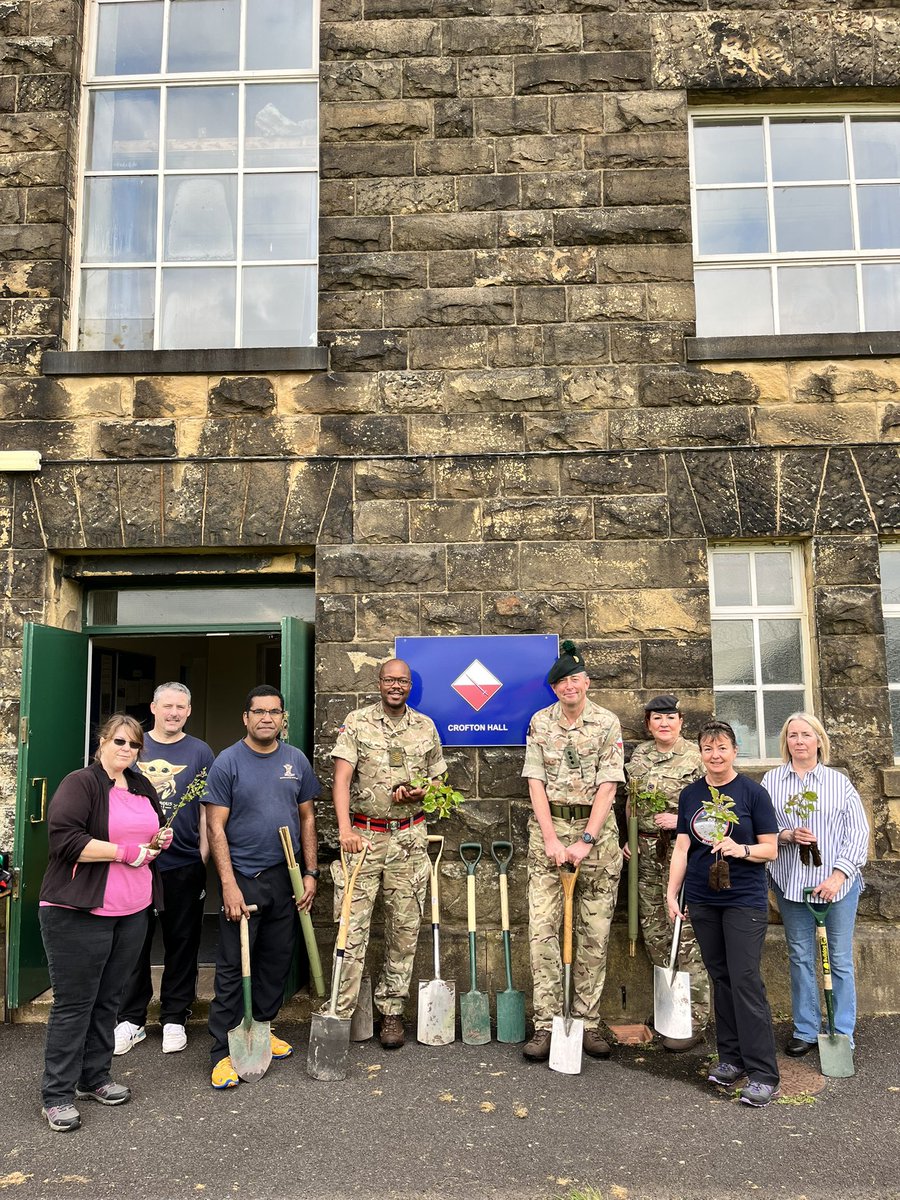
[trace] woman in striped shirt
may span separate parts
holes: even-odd
[[[832,973],[836,1032],[853,1039],[856,1016],[856,998],[853,959],[853,934],[858,901],[864,884],[860,872],[868,857],[869,826],[858,792],[844,775],[828,766],[831,742],[821,722],[809,712],[796,712],[786,720],[779,738],[784,765],[766,772],[761,784],[772,797],[779,825],[778,858],[767,865],[785,931],[790,965],[793,1033],[785,1053],[797,1058],[815,1048],[823,1022],[816,972],[815,922],[804,901],[803,888],[814,888],[813,902],[831,905],[826,920]],[[792,811],[791,799],[803,793],[815,793],[813,812],[801,820]]]

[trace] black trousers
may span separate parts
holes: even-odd
[[[160,1023],[186,1024],[196,992],[197,968],[202,926],[206,879],[206,866],[198,862],[160,872],[165,907],[158,915],[163,937],[164,963],[160,991]],[[157,919],[151,909],[145,939],[134,971],[126,986],[118,1014],[118,1021],[129,1021],[140,1027],[146,1023],[148,1006],[152,998],[151,953]]]
[[[252,914],[249,923],[252,1007],[254,1020],[271,1021],[277,1016],[283,1001],[285,988],[294,955],[298,920],[293,891],[286,866],[279,864],[265,870],[255,877],[247,877],[235,872],[236,881],[247,905],[256,904],[259,911]],[[227,921],[223,910],[220,914],[219,936],[215,980],[215,994],[210,1006],[208,1026],[212,1042],[210,1054],[213,1066],[228,1053],[228,1032],[236,1027],[243,1017],[240,946],[240,922]]]
[[[149,909],[124,917],[97,916],[85,911],[49,906],[40,908],[39,917],[54,997],[47,1028],[42,1094],[44,1108],[73,1103],[76,1085],[90,1091],[109,1081],[114,1042],[114,1032],[121,995],[143,942]]]
[[[760,971],[760,963],[768,922],[767,910],[744,907],[727,907],[690,903],[690,916],[704,963],[714,984],[714,1005],[719,1061],[743,1067],[751,1081],[777,1085],[779,1081],[774,1034],[770,1009]]]

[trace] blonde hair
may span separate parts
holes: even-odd
[[[814,715],[805,711],[798,711],[789,715],[781,729],[779,740],[779,746],[783,762],[788,763],[791,758],[787,744],[787,734],[790,723],[795,720],[804,720],[812,729],[818,738],[817,757],[825,766],[829,763],[831,750],[830,739],[821,721]]]

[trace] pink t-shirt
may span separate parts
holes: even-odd
[[[118,844],[147,844],[159,831],[159,820],[148,798],[114,786],[111,790],[109,800],[109,841]],[[152,878],[149,864],[136,868],[114,862],[110,864],[102,906],[91,910],[94,915],[109,916],[123,916],[135,913],[148,907],[152,899]]]

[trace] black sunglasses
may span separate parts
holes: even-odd
[[[135,742],[120,736],[115,736],[112,740],[114,744],[120,747],[123,747],[127,744],[133,750],[142,750],[142,743]]]

